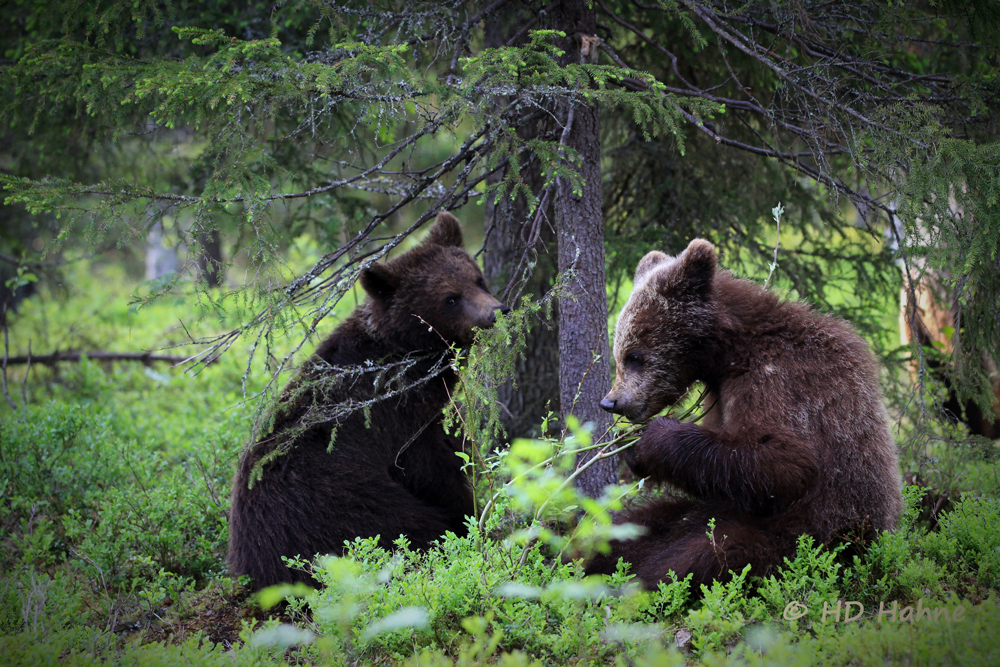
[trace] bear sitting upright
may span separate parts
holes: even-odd
[[[465,534],[465,517],[474,512],[472,491],[455,453],[463,448],[460,439],[446,434],[440,421],[456,380],[448,345],[470,346],[476,328],[492,327],[498,311],[508,311],[489,292],[479,268],[464,249],[460,223],[449,213],[440,213],[425,242],[392,260],[372,265],[361,272],[360,281],[369,297],[321,345],[283,395],[270,433],[244,452],[233,484],[228,561],[234,573],[251,575],[254,590],[281,582],[311,582],[307,574],[287,568],[280,558],[342,553],[345,540],[380,535],[380,545],[388,547],[403,534],[415,548],[425,548],[447,531]]]
[[[587,566],[590,573],[613,573],[620,558],[631,564],[631,570],[649,588],[668,579],[668,572],[681,579],[692,573],[694,589],[750,565],[754,575],[766,575],[795,554],[797,538],[806,533],[825,545],[838,536],[870,536],[894,527],[903,508],[896,447],[888,428],[875,361],[865,342],[844,321],[814,312],[799,302],[783,302],[761,287],[718,268],[714,246],[698,238],[677,258],[651,251],[638,264],[632,294],[620,314],[614,337],[615,383],[600,406],[641,423],[681,398],[696,380],[705,383],[707,414],[700,425],[665,417],[653,419],[623,458],[636,475],[679,487],[689,497],[661,499],[622,513],[616,520],[638,524],[648,529],[640,539],[613,543],[610,555],[598,557]]]

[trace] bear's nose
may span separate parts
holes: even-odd
[[[609,412],[614,412],[617,404],[617,400],[612,400],[606,397],[601,400],[599,404],[601,408]]]
[[[498,305],[491,311],[490,316],[490,323],[495,324],[497,316],[497,312],[502,314],[506,314],[510,312],[510,307],[503,305]]]

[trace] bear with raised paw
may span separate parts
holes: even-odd
[[[446,433],[440,421],[457,379],[449,346],[470,346],[476,329],[493,326],[497,313],[508,311],[489,292],[480,269],[465,250],[458,220],[442,212],[422,244],[391,260],[364,268],[359,281],[369,297],[318,348],[284,393],[269,433],[244,453],[233,484],[228,563],[235,574],[251,575],[254,590],[281,582],[311,582],[307,573],[287,568],[281,557],[342,554],[345,541],[376,535],[384,548],[404,534],[414,548],[425,548],[449,531],[464,535],[466,517],[473,513],[473,494],[456,452],[462,451],[462,440]]]
[[[644,422],[683,397],[695,381],[705,383],[707,413],[699,425],[661,416],[651,420],[636,443],[622,454],[635,475],[671,485],[683,492],[625,511],[616,520],[645,526],[646,533],[636,540],[613,542],[611,554],[599,556],[588,565],[589,573],[613,573],[621,558],[647,587],[692,574],[694,589],[750,565],[752,575],[767,575],[795,554],[797,537],[807,533],[826,545],[840,536],[867,539],[895,526],[903,506],[896,445],[890,433],[878,381],[878,366],[867,345],[845,321],[813,311],[801,302],[783,302],[767,290],[719,268],[713,245],[697,238],[677,258],[651,251],[638,263],[633,291],[618,320],[612,348],[617,367],[614,385],[600,406],[636,422]]]

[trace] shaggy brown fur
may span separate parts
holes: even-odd
[[[624,513],[618,520],[646,526],[647,533],[638,540],[614,543],[611,555],[596,558],[587,571],[612,573],[621,557],[647,586],[692,573],[694,586],[726,578],[750,563],[753,573],[764,576],[794,554],[797,537],[806,532],[824,544],[846,534],[869,536],[895,526],[902,507],[896,447],[886,423],[876,363],[863,340],[843,321],[813,312],[802,303],[784,302],[762,288],[717,268],[714,247],[698,238],[677,259],[653,251],[637,267],[634,290],[619,319],[613,346],[618,370],[613,388],[601,406],[641,423],[678,400],[696,380],[706,384],[710,410],[700,425],[663,417],[652,420],[635,446],[625,452],[626,462],[637,475],[677,486],[692,498],[661,500]],[[713,539],[706,534],[712,517],[716,522]]]
[[[285,393],[270,433],[244,453],[233,485],[229,561],[233,573],[251,575],[254,589],[282,582],[311,580],[301,571],[288,569],[280,558],[343,552],[344,541],[377,535],[385,548],[402,534],[417,548],[425,548],[448,531],[465,534],[465,517],[474,511],[471,489],[455,453],[463,448],[460,440],[445,433],[440,422],[456,378],[446,344],[470,345],[476,328],[492,326],[498,310],[507,311],[488,291],[479,268],[464,249],[459,223],[450,214],[441,213],[425,243],[388,262],[371,265],[359,278],[369,297],[322,344]],[[404,374],[374,370],[394,364],[411,364]],[[264,459],[261,479],[252,482],[254,468]],[[368,414],[357,406],[369,401]]]

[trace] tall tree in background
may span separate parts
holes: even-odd
[[[622,281],[649,247],[678,252],[692,236],[709,237],[734,265],[766,266],[774,260],[773,223],[766,214],[780,201],[797,244],[780,248],[775,274],[796,294],[850,318],[871,333],[883,326],[872,313],[899,288],[894,258],[908,266],[951,267],[946,282],[960,308],[952,364],[955,387],[987,404],[982,354],[1000,362],[999,161],[996,156],[996,13],[980,3],[757,2],[510,0],[453,2],[345,2],[192,6],[154,3],[24,4],[7,19],[0,111],[12,167],[3,177],[9,203],[49,219],[43,242],[130,243],[169,218],[173,232],[192,247],[221,230],[235,251],[225,259],[257,279],[241,287],[240,327],[203,342],[209,360],[245,336],[259,352],[276,336],[298,335],[300,349],[366,265],[383,257],[440,209],[454,209],[480,197],[487,202],[486,269],[507,295],[546,293],[560,270],[568,280],[552,332],[537,322],[514,389],[503,390],[511,435],[523,434],[547,405],[600,423],[594,398],[609,378],[601,269],[605,229],[611,282]],[[288,239],[307,230],[333,248],[302,276],[287,275],[280,254]],[[89,160],[99,154],[101,170],[73,169],[61,157]],[[885,231],[896,235],[897,254],[875,252]],[[608,467],[583,482],[593,489],[613,475]]]

